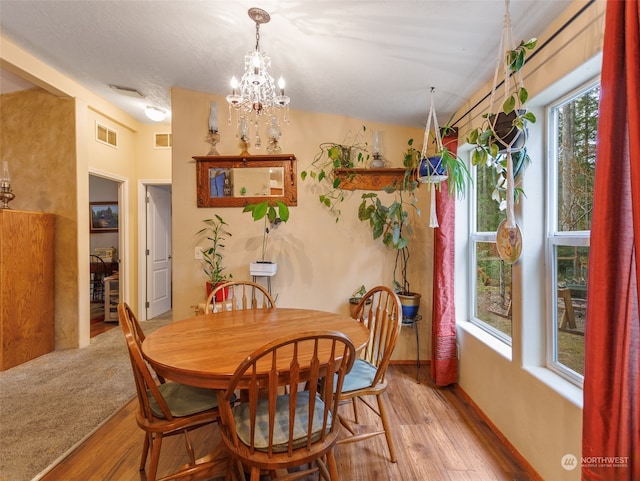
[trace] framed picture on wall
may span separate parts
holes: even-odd
[[[118,232],[118,202],[90,202],[90,233],[109,232]]]

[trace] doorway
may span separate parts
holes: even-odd
[[[121,246],[120,238],[123,224],[123,213],[120,208],[120,181],[99,175],[89,174],[90,225],[89,242],[90,270],[89,276],[90,282],[90,338],[117,326],[117,320],[112,314],[113,309],[107,305],[112,299],[117,303],[120,293],[111,289],[108,293],[106,287],[119,284],[109,281],[119,275],[120,268]],[[106,222],[95,221],[97,216]]]
[[[143,237],[141,259],[144,259],[144,285],[140,292],[145,294],[144,306],[145,318],[149,320],[164,314],[172,309],[172,212],[171,208],[172,198],[171,184],[144,184],[144,190],[145,201],[144,206],[145,231]]]

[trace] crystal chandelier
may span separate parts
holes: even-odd
[[[265,124],[268,130],[270,151],[273,146],[277,147],[277,141],[280,135],[279,124],[279,113],[284,122],[288,123],[288,106],[290,98],[284,94],[285,80],[280,76],[277,90],[273,79],[268,70],[271,66],[271,58],[260,50],[259,44],[260,36],[260,25],[270,21],[270,14],[259,8],[249,8],[248,13],[249,17],[256,23],[256,42],[255,51],[247,53],[244,58],[245,71],[239,83],[234,76],[231,80],[232,94],[225,96],[229,106],[229,125],[234,112],[237,124],[237,134],[246,148],[249,141],[249,128],[252,124],[255,134],[254,146],[258,150],[261,146],[260,127]]]

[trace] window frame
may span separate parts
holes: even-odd
[[[577,386],[583,388],[584,376],[558,361],[558,309],[557,246],[590,247],[590,230],[568,231],[559,231],[558,226],[558,179],[559,175],[557,154],[558,150],[558,108],[584,94],[602,83],[599,74],[557,98],[545,106],[547,157],[546,161],[547,177],[545,197],[546,202],[545,223],[546,236],[545,243],[545,278],[547,287],[546,292],[546,330],[545,367],[559,376]]]
[[[492,326],[478,317],[477,308],[478,303],[477,294],[477,258],[476,254],[477,250],[477,244],[481,242],[488,243],[496,243],[496,231],[477,231],[478,211],[477,188],[477,166],[472,166],[471,171],[472,182],[469,187],[469,246],[469,288],[472,295],[472,302],[470,311],[469,322],[505,345],[512,349],[513,340],[512,335],[510,336]],[[511,331],[513,334],[513,315],[511,318]],[[513,288],[511,288],[511,296],[513,296]],[[473,154],[469,151],[469,157]],[[470,158],[468,164],[471,165]]]

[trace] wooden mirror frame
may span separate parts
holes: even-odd
[[[297,206],[297,181],[296,158],[294,154],[280,154],[276,155],[250,155],[228,156],[193,156],[196,163],[197,193],[197,207],[242,207],[248,204],[258,203],[267,200],[275,202],[280,201],[290,206]],[[283,179],[284,191],[283,196],[267,196],[211,197],[209,174],[209,169],[240,168],[255,168],[257,167],[282,167],[284,171]]]

